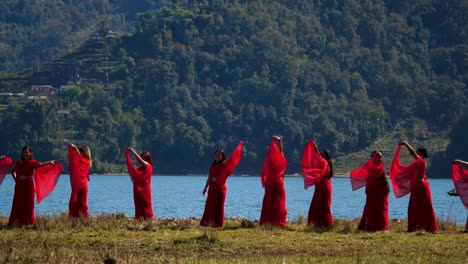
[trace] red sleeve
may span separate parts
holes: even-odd
[[[402,197],[410,193],[412,188],[415,181],[418,176],[418,172],[424,167],[424,160],[420,157],[408,166],[403,166],[400,162],[399,158],[401,150],[401,146],[399,145],[392,162],[389,173],[395,195],[397,198]]]
[[[270,146],[265,156],[265,157],[261,174],[261,180],[263,187],[267,187],[280,180],[284,176],[287,164],[287,162],[283,154],[279,149],[274,139],[271,140]]]
[[[452,177],[455,187],[456,190],[459,195],[462,202],[464,206],[468,209],[468,169],[465,168],[457,164],[453,163],[452,166]]]
[[[0,187],[2,183],[10,169],[13,163],[12,159],[8,156],[6,156],[2,159],[0,159]]]
[[[226,162],[223,169],[221,173],[217,178],[216,180],[217,184],[224,184],[229,176],[232,175],[235,169],[239,163],[242,157],[243,142],[241,140],[230,156]]]
[[[382,163],[376,164],[375,160],[379,158],[378,156],[374,156],[365,163],[350,173],[350,178],[353,191],[363,187],[371,184],[380,176],[381,176],[384,171],[384,167]]]
[[[304,189],[307,189],[321,180],[328,171],[329,165],[327,161],[321,157],[321,156],[317,151],[312,140],[309,140],[306,145],[303,153],[301,162],[301,166],[304,182]]]
[[[37,202],[38,204],[53,191],[58,180],[63,171],[63,166],[59,163],[55,163],[51,165],[46,165],[35,169],[34,177],[35,181],[35,186],[37,198]]]

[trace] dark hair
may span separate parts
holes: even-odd
[[[219,161],[214,160],[212,164],[213,165],[221,163],[226,159],[226,156],[223,149],[218,149],[213,153],[217,154],[215,153],[221,153],[222,157],[222,160],[218,162]]]
[[[325,157],[322,157],[328,162],[330,170],[330,174],[329,177],[332,177],[334,175],[333,166],[332,160],[328,150],[324,149],[321,150],[325,153]]]
[[[423,158],[429,158],[431,156],[428,152],[426,148],[422,147],[418,147],[420,148],[417,148],[416,152],[419,152]]]
[[[24,161],[23,153],[25,150],[29,150],[30,154],[31,152],[32,159],[34,159],[34,155],[32,149],[28,146],[24,146],[22,149],[20,156],[21,161]]]
[[[152,160],[150,152],[146,151],[145,151],[141,153],[140,157],[145,161],[152,165],[153,165],[152,162]]]

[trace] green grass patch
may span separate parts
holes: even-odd
[[[441,231],[436,234],[424,232],[406,233],[406,222],[391,220],[391,231],[371,233],[357,231],[358,219],[352,220],[336,219],[335,226],[332,230],[320,230],[308,227],[301,221],[288,223],[287,227],[283,229],[272,227],[259,227],[258,222],[239,218],[227,219],[224,229],[199,227],[199,219],[192,218],[182,219],[157,219],[153,221],[138,221],[120,214],[103,215],[87,218],[70,220],[65,213],[58,216],[38,216],[36,226],[24,227],[7,227],[7,218],[0,218],[0,262],[7,263],[190,263],[464,263],[468,262],[468,233],[464,232],[463,228],[450,222],[440,222]]]

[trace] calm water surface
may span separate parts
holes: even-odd
[[[201,194],[206,181],[206,176],[158,176],[153,177],[152,181],[153,195],[153,204],[155,216],[160,218],[167,217],[177,218],[192,217],[202,218],[206,197]],[[132,184],[128,175],[118,176],[112,176],[92,175],[89,183],[88,206],[91,214],[110,213],[121,212],[128,216],[134,216],[133,192]],[[227,183],[227,194],[225,206],[225,217],[242,217],[252,219],[259,219],[264,191],[261,186],[259,177],[251,177],[231,176]],[[333,189],[332,208],[333,216],[348,219],[356,218],[361,216],[365,200],[364,188],[352,192],[349,178],[332,178]],[[455,221],[460,225],[464,224],[467,216],[467,211],[461,203],[459,197],[452,197],[447,195],[447,191],[453,189],[453,182],[449,179],[429,179],[431,187],[434,207],[438,218],[444,220],[449,219]],[[288,220],[294,220],[300,215],[307,216],[312,196],[314,191],[314,187],[304,190],[302,177],[286,177],[285,181],[287,200]],[[62,175],[59,180],[53,193],[36,206],[36,214],[59,214],[63,212],[68,212],[68,205],[71,189],[68,175]],[[11,176],[8,176],[0,187],[0,215],[9,217],[14,189],[14,182]],[[389,201],[389,218],[406,219],[409,195],[396,200],[392,190]]]

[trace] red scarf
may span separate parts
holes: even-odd
[[[62,173],[64,169],[62,165],[58,162],[53,164],[39,167],[34,170],[35,189],[37,197],[37,202],[38,204],[53,191],[59,178]]]
[[[0,187],[10,169],[13,163],[12,159],[8,156],[6,156],[2,159],[0,159]]]
[[[329,165],[327,161],[319,154],[315,148],[313,140],[309,140],[306,145],[303,152],[301,164],[302,171],[304,182],[304,189],[307,189],[321,180],[329,170]]]
[[[130,152],[127,148],[126,153],[126,160],[127,164],[128,172],[133,183],[137,189],[141,190],[145,188],[147,184],[150,180],[152,176],[152,165],[149,163],[146,164],[146,166],[140,166],[139,168],[135,168],[130,157]]]
[[[456,190],[459,195],[462,202],[464,206],[468,209],[468,169],[465,168],[457,164],[453,163],[452,166],[452,177],[455,187]]]
[[[398,148],[393,159],[390,169],[389,173],[395,195],[398,198],[402,197],[410,193],[417,178],[421,170],[424,170],[425,165],[425,161],[422,157],[418,157],[414,162],[407,166],[403,166],[400,162],[399,158],[401,150],[401,146],[398,146]]]
[[[89,178],[90,161],[84,157],[80,155],[80,153],[70,146],[68,146],[69,164],[69,169],[70,179],[72,190],[79,190],[85,187]]]
[[[270,146],[265,156],[262,170],[261,175],[261,182],[263,187],[265,188],[270,186],[276,182],[280,181],[284,176],[287,164],[287,161],[277,145],[274,138],[271,140]]]
[[[357,168],[350,173],[350,178],[352,186],[352,190],[354,191],[367,185],[368,186],[375,182],[384,172],[384,166],[382,162],[376,165],[376,160],[380,158],[378,155],[375,155],[368,160],[368,161]]]

